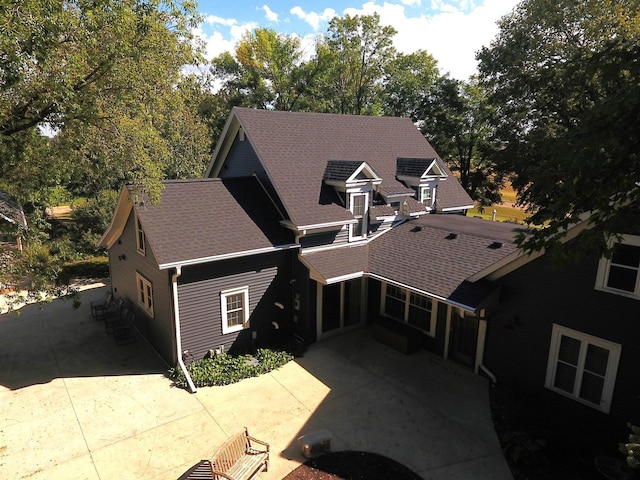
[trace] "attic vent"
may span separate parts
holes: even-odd
[[[453,240],[458,238],[459,234],[459,232],[455,231],[453,231],[449,233],[445,238],[449,240]]]
[[[489,248],[494,249],[499,249],[507,242],[504,240],[494,240],[492,244],[489,245]]]
[[[416,233],[422,231],[422,226],[416,225],[418,226],[413,227],[410,231],[414,233]]]
[[[240,142],[244,142],[245,140],[245,133],[243,129],[241,127],[238,132],[238,139]]]

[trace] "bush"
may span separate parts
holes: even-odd
[[[620,450],[626,457],[627,465],[633,469],[640,469],[640,427],[635,426],[631,426],[632,433],[629,436],[628,443],[620,443]]]
[[[187,366],[187,370],[196,387],[219,386],[235,383],[243,379],[258,376],[276,369],[292,360],[294,356],[287,352],[267,349],[258,349],[255,355],[244,355],[236,356],[224,354],[192,362]],[[183,372],[178,366],[169,370],[169,376],[173,381],[175,385],[181,388],[187,388],[187,383]]]

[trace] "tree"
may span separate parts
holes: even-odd
[[[104,131],[111,131],[110,140],[117,139],[122,151],[143,149],[145,144],[154,144],[156,135],[151,117],[141,106],[176,83],[182,66],[194,61],[189,28],[195,25],[196,16],[194,5],[187,2],[181,4],[168,0],[108,0],[97,2],[86,0],[56,1],[27,0],[9,3],[0,16],[0,143],[7,147],[1,149],[0,165],[6,165],[8,151],[18,134],[45,126],[61,132],[77,129],[82,133]],[[132,166],[125,176],[140,183],[153,197],[159,193],[160,171],[146,164],[150,157],[130,155],[119,167]],[[109,160],[120,161],[119,156]]]
[[[326,37],[317,43],[316,56],[322,69],[319,92],[323,105],[322,110],[344,114],[379,114],[382,108],[380,97],[386,68],[396,55],[396,51],[392,44],[392,38],[397,32],[392,26],[380,26],[380,18],[378,14],[364,16],[355,16],[335,17],[330,21]]]
[[[425,51],[420,50],[410,54],[399,53],[385,65],[384,79],[382,95],[383,113],[389,116],[409,117],[416,123],[422,116],[421,107],[426,98],[430,95],[431,90],[439,76],[437,62],[433,56]]]
[[[482,49],[478,54],[480,73],[496,111],[496,139],[500,142],[499,161],[502,169],[513,174],[513,185],[517,189],[519,202],[527,207],[532,228],[519,240],[525,250],[557,247],[567,228],[588,216],[591,227],[578,236],[581,253],[604,253],[609,236],[637,231],[640,194],[637,183],[640,175],[640,6],[638,0],[595,0],[575,1],[525,0],[500,22],[499,33],[490,46]]]
[[[418,114],[420,129],[453,171],[459,173],[460,182],[470,196],[482,206],[489,206],[501,200],[499,191],[503,183],[503,175],[497,171],[492,156],[490,137],[492,130],[489,124],[491,109],[486,102],[484,94],[476,81],[464,82],[446,77],[442,77],[436,82],[429,95],[425,98]]]

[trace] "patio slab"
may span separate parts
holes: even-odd
[[[124,479],[175,480],[201,459],[209,457],[228,436],[247,425],[251,434],[271,443],[271,467],[261,478],[273,480],[281,479],[304,461],[296,438],[314,430],[327,429],[332,433],[332,450],[358,449],[379,453],[405,464],[426,479],[512,479],[491,424],[486,381],[463,368],[422,351],[407,357],[373,340],[367,327],[310,346],[304,356],[269,374],[223,387],[200,388],[195,395],[173,387],[165,375],[167,367],[142,337],[134,344],[118,347],[101,324],[90,317],[89,302],[102,297],[104,287],[82,292],[82,307],[74,311],[70,302],[57,300],[40,309],[32,304],[23,308],[21,316],[0,315],[0,478],[68,478],[94,480]]]

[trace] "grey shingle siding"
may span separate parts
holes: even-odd
[[[120,238],[120,242],[116,242],[109,251],[109,259],[111,266],[111,284],[115,296],[124,298],[128,304],[136,310],[136,326],[145,336],[167,362],[171,364],[177,360],[176,355],[170,281],[169,271],[159,271],[151,249],[147,247],[146,256],[141,255],[137,250],[134,216],[132,211]],[[138,305],[137,298],[136,272],[138,272],[151,282],[153,287],[154,318],[150,318],[146,312]],[[119,259],[124,254],[124,260]]]
[[[264,255],[260,255],[189,267],[185,267],[179,280],[179,296],[182,348],[190,352],[189,360],[195,360],[203,357],[209,350],[224,345],[225,351],[248,351],[252,346],[252,331],[257,332],[256,345],[267,345],[280,339],[285,340],[291,333],[291,287],[289,283],[291,272],[291,253],[286,251]],[[250,328],[239,332],[223,335],[220,299],[220,291],[245,286],[249,286],[249,318]],[[275,306],[276,301],[286,307],[282,310]],[[279,329],[275,330],[272,321],[277,321]]]

